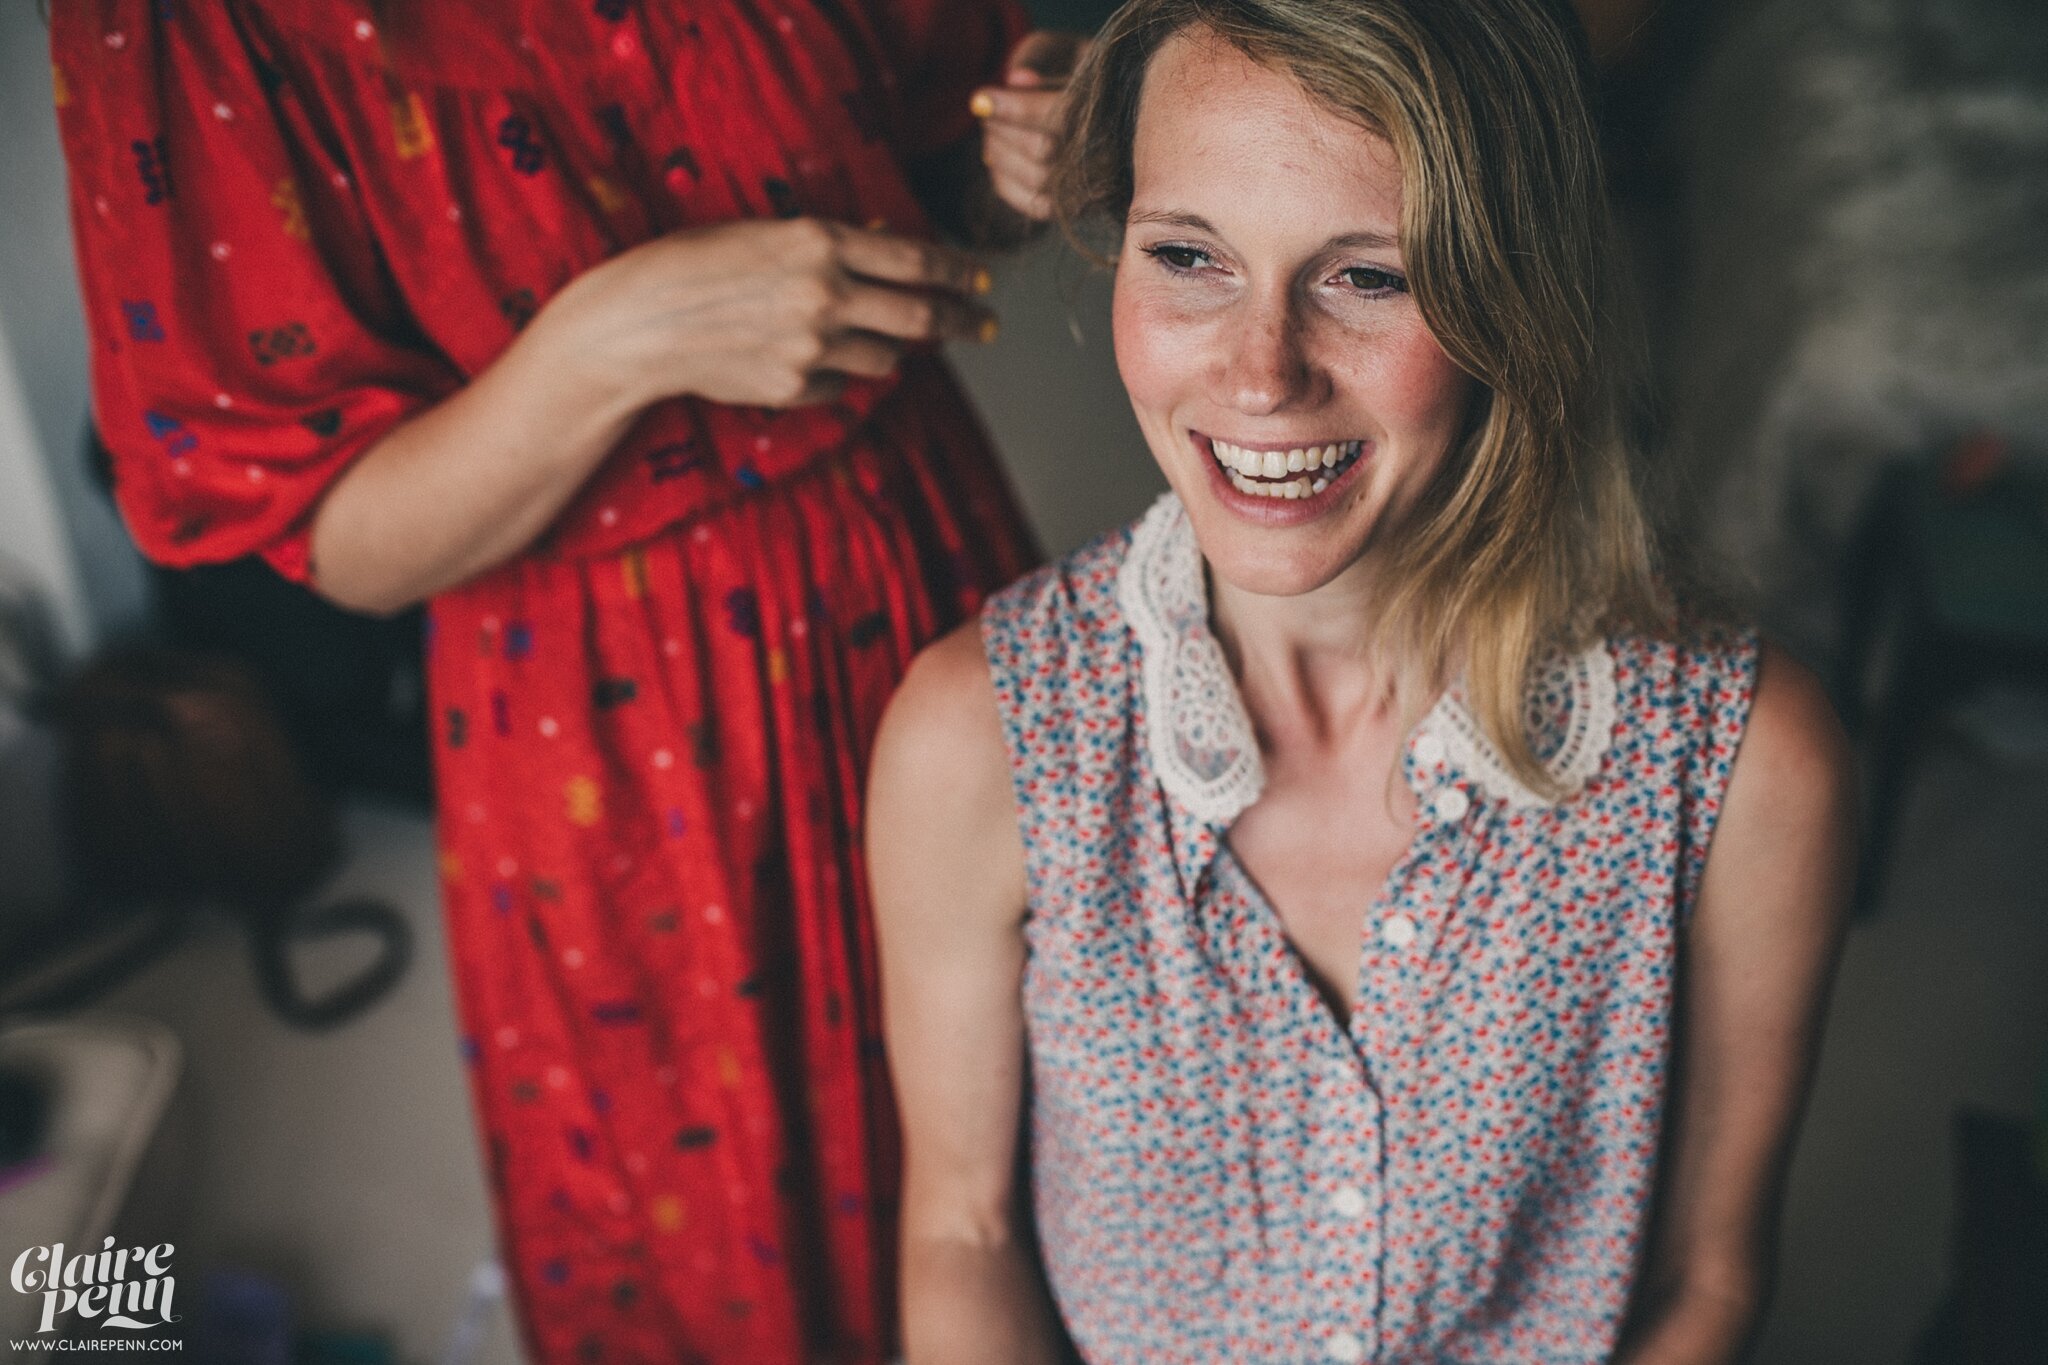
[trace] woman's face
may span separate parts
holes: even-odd
[[[1268,595],[1294,595],[1324,586],[1399,528],[1459,437],[1478,387],[1441,349],[1408,291],[1398,242],[1403,174],[1386,141],[1318,106],[1295,81],[1204,33],[1174,36],[1153,56],[1143,88],[1133,150],[1134,192],[1115,284],[1114,333],[1120,371],[1155,459],[1187,508],[1199,544],[1214,570],[1237,588]]]

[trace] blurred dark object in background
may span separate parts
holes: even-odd
[[[418,613],[377,620],[344,613],[253,560],[183,571],[155,570],[157,643],[119,647],[66,679],[41,597],[25,577],[0,566],[0,1009],[59,1010],[80,1005],[168,947],[199,909],[217,906],[242,923],[264,999],[281,1018],[306,1029],[335,1026],[365,1009],[394,985],[411,957],[409,926],[387,906],[355,900],[313,908],[306,900],[338,863],[341,850],[334,799],[359,792],[423,807],[430,801]],[[336,938],[368,951],[341,982],[315,994],[304,986],[294,963],[301,945]],[[85,448],[105,485],[106,454],[89,432]]]
[[[394,1365],[398,1358],[388,1335],[380,1332],[307,1331],[298,1329],[294,1293],[282,1281],[256,1272],[226,1268],[209,1271],[198,1285],[192,1343],[196,1357],[207,1365]]]
[[[377,1333],[361,1333],[321,1332],[303,1335],[299,1340],[295,1356],[295,1365],[394,1365],[398,1358],[387,1336]]]
[[[1710,46],[1714,25],[1725,18],[1725,6],[1706,0],[1574,0],[1598,71],[1599,84],[1596,108],[1610,182],[1625,211],[1634,211],[1645,197],[1660,216],[1674,206],[1668,202],[1678,191],[1679,168],[1668,129],[1679,99]]]
[[[432,803],[420,653],[423,615],[417,608],[386,620],[350,614],[280,576],[259,560],[180,570],[152,568],[160,626],[167,642],[239,659],[261,678],[313,779],[330,793],[362,793],[425,809]]]
[[[8,1183],[10,1173],[40,1153],[49,1125],[53,1093],[48,1078],[32,1070],[11,1065],[0,1067],[0,1189]]]
[[[1911,1365],[2048,1365],[2048,1185],[2032,1156],[2036,1133],[2027,1123],[1966,1107],[1957,1113],[1954,1128],[1958,1167],[1957,1214],[1951,1251],[1951,1291],[1913,1353]]]
[[[2013,461],[2004,442],[1988,432],[1958,442],[1932,467],[1922,462],[1895,466],[1881,479],[1843,565],[1845,624],[1834,693],[1845,723],[1860,742],[1866,805],[1857,893],[1857,911],[1867,914],[1877,902],[1902,800],[1935,724],[1954,703],[1997,681],[2048,691],[2048,466],[2028,467]]]
[[[418,608],[384,619],[346,612],[252,557],[231,563],[182,569],[151,568],[158,637],[166,644],[240,660],[261,680],[312,779],[331,794],[361,793],[426,809],[432,800],[421,653],[423,614]],[[108,488],[108,456],[95,433],[89,433],[88,448],[96,477]]]
[[[102,655],[60,687],[55,710],[66,740],[67,808],[86,894],[106,900],[191,902],[212,894],[238,906],[274,907],[309,893],[335,861],[339,845],[334,813],[321,793],[309,783],[260,686],[245,667],[224,658],[145,645]]]
[[[91,903],[168,905],[186,910],[216,904],[243,923],[264,997],[278,1016],[307,1029],[331,1026],[355,1015],[395,985],[411,955],[407,922],[387,907],[358,901],[311,909],[306,900],[335,867],[341,851],[336,813],[327,795],[309,779],[260,682],[250,667],[227,657],[145,645],[105,654],[59,687],[53,708],[64,739],[64,806],[82,894]],[[291,957],[298,942],[340,934],[368,935],[377,951],[354,978],[318,998],[300,988]]]
[[[283,1286],[270,1278],[242,1271],[216,1270],[207,1273],[199,1284],[192,1343],[197,1358],[211,1365],[293,1365],[291,1300]]]
[[[60,745],[45,716],[46,701],[61,672],[60,653],[46,603],[22,567],[0,560],[0,962],[8,958],[11,938],[24,925],[44,923],[63,912],[70,898],[70,865],[49,793],[56,787]]]
[[[56,795],[62,784],[63,743],[49,710],[62,676],[61,653],[45,597],[23,568],[0,560],[0,1009],[62,1008],[85,999],[93,989],[160,951],[174,931],[174,917],[157,907],[113,905],[90,901],[80,894],[74,847]]]
[[[1596,64],[1604,69],[1626,63],[1644,40],[1653,17],[1663,18],[1666,8],[1652,0],[1575,0],[1574,6],[1582,23]]]

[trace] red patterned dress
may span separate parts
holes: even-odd
[[[501,1238],[530,1355],[537,1362],[876,1362],[891,1349],[897,1142],[878,1036],[874,955],[858,838],[865,759],[882,706],[913,653],[1029,565],[1035,555],[981,431],[939,360],[919,354],[892,381],[855,383],[833,406],[779,413],[676,400],[650,410],[539,546],[431,604],[430,658],[447,932]],[[311,509],[355,455],[490,363],[553,290],[620,249],[687,225],[798,213],[924,232],[906,168],[972,134],[968,91],[992,77],[1023,24],[1008,0],[435,0],[390,44],[361,0],[68,0],[53,7],[53,61],[93,356],[96,421],[115,456],[119,505],[145,552],[174,565],[261,554],[286,575],[305,577]]]

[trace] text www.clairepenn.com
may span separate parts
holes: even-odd
[[[87,1352],[110,1351],[183,1351],[183,1341],[161,1338],[149,1339],[125,1338],[74,1339],[29,1338],[25,1339],[10,1339],[10,1345],[15,1352]]]

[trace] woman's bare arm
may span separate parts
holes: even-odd
[[[944,246],[815,220],[737,222],[657,238],[591,269],[556,294],[503,354],[461,390],[392,430],[357,459],[321,500],[312,527],[313,581],[322,593],[343,606],[371,612],[393,611],[495,566],[528,546],[558,515],[647,405],[686,394],[718,402],[783,407],[828,400],[849,376],[880,376],[894,369],[906,345],[980,335],[989,315],[970,297],[985,290],[986,274],[972,258]]]
[[[886,1037],[904,1126],[906,1163],[901,1232],[906,1365],[1053,1365],[1063,1341],[1031,1242],[1018,1176],[1026,1043],[1020,989],[1024,960],[1025,873],[1006,750],[977,623],[970,621],[919,656],[888,709],[873,756],[867,807],[867,844],[881,948]]]
[[[1775,647],[1765,646],[1748,728],[1736,758],[1683,949],[1671,1139],[1658,1195],[1658,1212],[1629,1337],[1616,1359],[1624,1365],[1724,1365],[1739,1358],[1768,1300],[1781,1187],[1816,1059],[1829,987],[1841,946],[1852,874],[1855,796],[1850,747],[1815,676]]]

